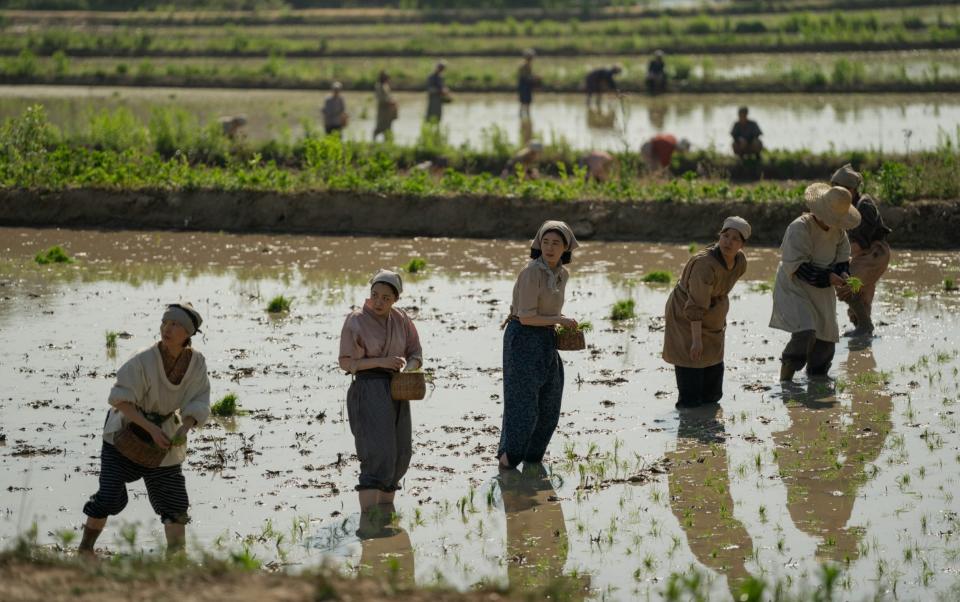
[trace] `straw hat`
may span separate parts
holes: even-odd
[[[816,218],[831,227],[836,227],[846,230],[852,229],[859,225],[861,218],[859,211],[852,204],[852,197],[848,190],[839,186],[831,186],[825,183],[814,183],[806,188],[804,195],[807,205]]]

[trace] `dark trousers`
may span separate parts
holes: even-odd
[[[153,468],[143,467],[125,457],[111,444],[104,442],[102,447],[99,489],[84,506],[83,513],[92,518],[100,519],[119,514],[127,505],[128,497],[125,485],[143,478],[146,487],[150,504],[164,524],[177,523],[186,525],[189,521],[188,513],[189,502],[184,479],[180,464]]]
[[[676,380],[679,394],[677,406],[690,407],[717,402],[721,399],[723,394],[722,389],[724,366],[723,362],[703,368],[694,368],[675,366]]]
[[[835,343],[817,339],[814,330],[807,330],[792,334],[781,356],[781,362],[796,371],[805,367],[808,375],[826,375],[831,366],[835,351]]]
[[[510,320],[504,333],[503,362],[504,411],[497,457],[506,452],[509,465],[515,466],[521,463],[541,462],[560,418],[564,374],[563,366],[556,348],[556,335],[553,328],[545,327],[524,326],[517,320]]]
[[[390,374],[373,370],[359,372],[348,390],[347,401],[348,416],[360,464],[360,477],[356,490],[373,489],[391,493],[400,489],[400,482],[406,474],[412,458],[412,421],[409,401],[397,401],[392,399],[390,387]]]

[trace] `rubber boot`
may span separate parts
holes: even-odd
[[[843,336],[852,338],[872,336],[874,328],[870,315],[863,302],[862,298],[858,295],[853,295],[847,302],[852,313],[855,318],[854,322],[855,328],[845,332]]]

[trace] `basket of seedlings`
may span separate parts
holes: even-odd
[[[563,327],[558,327],[556,331],[556,349],[562,351],[577,351],[586,349],[585,337],[584,333],[592,330],[592,324],[589,322],[583,322],[578,324],[576,328],[572,329]]]
[[[402,401],[421,400],[425,397],[426,391],[426,383],[424,371],[416,370],[418,371],[398,372],[394,373],[391,377],[391,382],[390,386],[392,398],[397,401]]]

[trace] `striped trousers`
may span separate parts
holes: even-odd
[[[100,519],[119,514],[129,502],[125,485],[143,478],[151,506],[164,524],[187,524],[190,520],[188,515],[189,501],[180,464],[176,465],[151,468],[140,466],[119,453],[113,445],[103,442],[101,454],[101,467],[99,479],[99,490],[88,500],[83,509],[84,514],[92,518]]]

